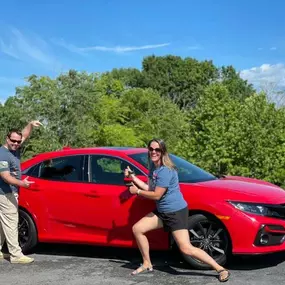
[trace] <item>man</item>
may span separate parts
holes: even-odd
[[[4,255],[1,250],[5,240],[7,244],[10,255],[10,262],[12,263],[27,264],[33,262],[35,259],[23,255],[22,251],[19,245],[18,236],[18,191],[19,187],[29,188],[30,184],[34,182],[28,180],[28,177],[21,181],[20,156],[20,147],[25,140],[29,137],[34,127],[38,127],[42,125],[39,121],[31,121],[22,131],[22,132],[15,129],[10,130],[7,135],[5,144],[0,149],[0,259],[4,259]]]

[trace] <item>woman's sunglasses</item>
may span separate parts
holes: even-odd
[[[16,140],[9,138],[9,139],[12,143],[16,143],[21,144],[22,140]]]
[[[150,147],[148,148],[149,152],[153,152],[153,151],[157,152],[161,152],[162,151],[161,148],[154,148]]]

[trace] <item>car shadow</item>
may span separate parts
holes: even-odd
[[[56,244],[44,244],[44,243],[37,246],[34,251],[35,254],[43,255],[72,256],[90,258],[96,258],[109,259],[110,262],[115,263],[125,268],[133,270],[140,266],[141,261],[141,257],[138,249],[134,248],[96,247],[98,246],[82,245]],[[169,250],[171,251],[151,251],[151,256],[154,267],[154,269],[160,271],[174,275],[178,275],[217,276],[210,273],[203,273],[206,271],[195,269],[185,262],[179,253]],[[235,256],[224,266],[230,270],[255,270],[277,266],[279,264],[285,261],[285,252],[281,252],[272,254],[257,256]]]
[[[244,256],[234,256],[230,262],[228,266],[229,269],[236,270],[254,270],[272,267],[276,266],[281,263],[285,262],[285,251],[281,252],[262,255]]]
[[[130,273],[141,265],[141,257],[138,249],[128,248],[121,248],[101,247],[85,245],[47,244],[38,244],[33,253],[40,255],[73,256],[89,258],[97,258],[108,259],[110,263],[116,264],[123,268],[130,269]],[[180,258],[180,256],[170,251],[151,251],[151,256],[154,270],[174,275],[199,276],[212,277],[216,277],[218,274],[206,273],[202,271],[192,269]],[[187,270],[191,269],[191,272]]]

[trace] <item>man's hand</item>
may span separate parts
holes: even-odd
[[[36,121],[32,121],[28,123],[26,127],[22,130],[22,144],[27,140],[31,133],[33,128],[36,127],[42,126],[44,125],[40,122],[35,120]]]
[[[41,122],[37,121],[31,121],[30,124],[34,127],[44,126],[43,125]]]
[[[36,183],[34,181],[30,181],[28,180],[29,176],[28,176],[23,180],[21,182],[21,187],[28,188],[29,188],[30,184]]]

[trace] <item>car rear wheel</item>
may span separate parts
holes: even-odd
[[[200,248],[209,254],[218,264],[223,265],[227,262],[228,257],[230,253],[230,239],[223,225],[217,220],[213,218],[200,214],[196,214],[188,217],[188,226],[190,237],[191,244],[196,247]],[[185,261],[193,267],[197,269],[210,269],[210,266],[201,262],[193,257],[187,255],[183,255]]]
[[[36,246],[37,242],[37,232],[35,224],[33,220],[28,213],[21,209],[19,209],[19,223],[18,227],[19,241],[20,246],[22,249],[23,253],[27,253],[29,252]]]

